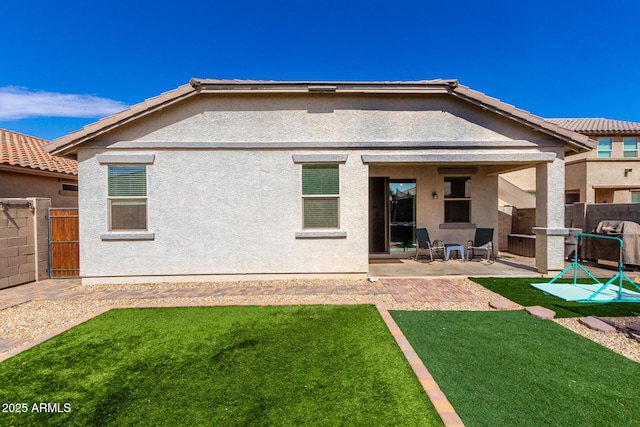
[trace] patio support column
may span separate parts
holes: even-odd
[[[536,166],[536,226],[532,229],[536,236],[536,266],[539,272],[545,274],[561,271],[564,267],[564,239],[568,232],[564,225],[564,206],[565,198],[564,194],[565,184],[564,154],[560,151],[554,161],[541,163]]]

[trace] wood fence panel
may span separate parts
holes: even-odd
[[[50,265],[49,270],[51,278],[71,277],[75,277],[79,276],[79,231],[78,210],[73,208],[51,208],[49,215],[49,253]]]

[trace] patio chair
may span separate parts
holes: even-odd
[[[494,228],[476,228],[474,240],[469,240],[467,246],[467,261],[474,257],[476,251],[486,251],[487,255],[487,260],[490,260],[493,253],[493,240]]]
[[[416,253],[415,260],[417,261],[421,250],[428,251],[431,261],[433,261],[433,253],[436,252],[436,253],[440,252],[444,259],[444,254],[445,248],[444,244],[441,240],[437,240],[431,241],[428,232],[426,228],[416,228]]]

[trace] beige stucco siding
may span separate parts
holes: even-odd
[[[146,118],[137,120],[134,127],[125,125],[103,137],[107,141],[130,141],[151,142],[162,141],[185,142],[313,142],[330,143],[334,142],[423,141],[486,141],[490,146],[492,141],[532,139],[544,144],[548,138],[510,120],[501,119],[494,114],[473,107],[464,102],[447,97],[437,96],[432,97],[308,95],[271,96],[204,95],[184,102],[177,106],[168,107]]]
[[[504,117],[450,97],[438,96],[305,94],[273,95],[202,95],[165,108],[93,138],[78,148],[81,193],[80,197],[81,275],[86,277],[133,276],[352,273],[367,274],[369,245],[369,177],[412,178],[417,180],[417,227],[427,227],[434,238],[463,244],[475,234],[470,223],[454,229],[442,224],[444,216],[444,176],[437,167],[476,167],[472,175],[471,224],[498,229],[498,173],[531,164],[563,160],[564,143]],[[98,163],[98,154],[120,155],[153,154],[155,159],[148,166],[148,227],[152,240],[110,240],[107,206],[107,165]],[[292,158],[297,154],[324,156],[347,155],[346,161],[340,164],[340,226],[335,235],[310,236],[302,233],[301,164]],[[430,196],[435,190],[440,196],[436,201]],[[554,224],[547,218],[540,225]]]
[[[156,151],[154,163],[148,166],[148,229],[156,235],[153,241],[103,241],[100,236],[108,232],[107,201],[107,166],[96,162],[97,150],[80,150],[80,169],[84,187],[80,200],[81,209],[92,214],[83,215],[80,223],[81,245],[81,276],[134,275],[305,273],[366,272],[368,263],[367,233],[368,229],[368,168],[363,165],[358,155],[350,155],[345,164],[340,165],[340,229],[346,232],[346,238],[322,238],[310,239],[296,238],[296,233],[302,229],[301,208],[301,165],[293,163],[291,151]]]

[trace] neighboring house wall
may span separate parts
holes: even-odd
[[[635,139],[640,146],[640,123],[630,122],[624,122],[602,119],[555,119],[555,123],[566,126],[595,140],[599,138],[611,138],[611,146],[610,157],[600,157],[598,148],[587,152],[571,155],[566,158],[566,170],[565,191],[567,195],[567,203],[577,202],[598,203],[630,203],[640,200],[640,150],[635,150],[635,157],[633,150],[625,152],[624,145],[624,138]],[[535,191],[535,172],[532,168],[500,175],[505,179],[526,191]],[[577,124],[585,123],[589,130],[576,130]],[[634,191],[639,194],[633,196]]]
[[[50,206],[50,200],[38,198],[0,198],[0,289],[29,282],[48,278],[47,211]]]
[[[11,198],[50,198],[53,207],[77,207],[77,162],[73,160],[52,155],[45,151],[44,147],[48,144],[47,140],[0,128],[0,197]],[[76,191],[70,191],[73,187]]]
[[[536,181],[536,171],[534,167],[525,169],[507,173],[499,175],[504,179],[505,179],[512,184],[518,187],[524,191],[535,195],[536,187],[535,185]]]
[[[57,207],[78,207],[78,191],[67,191],[63,190],[63,184],[69,184],[77,187],[77,180],[68,178],[59,178],[34,174],[12,172],[7,170],[0,169],[0,197],[5,198],[33,197],[42,198],[47,198],[51,200],[51,205]]]

